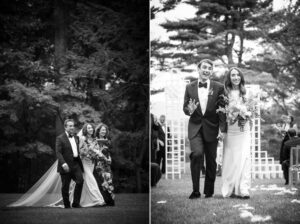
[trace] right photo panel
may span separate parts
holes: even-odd
[[[151,223],[297,223],[300,219],[299,205],[300,201],[300,133],[298,128],[300,124],[300,38],[300,2],[296,0],[170,0],[150,0],[150,100],[151,166]]]

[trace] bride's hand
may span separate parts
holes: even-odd
[[[217,139],[220,139],[218,140],[223,141],[224,137],[224,133],[220,132],[219,133],[217,137]]]

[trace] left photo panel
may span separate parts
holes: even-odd
[[[13,1],[3,0],[0,4],[0,133],[0,223],[98,223],[149,223],[149,49],[149,0],[53,0],[35,0]]]

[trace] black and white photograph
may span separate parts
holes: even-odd
[[[300,1],[292,0],[150,0],[150,74],[151,200],[151,224],[168,223],[300,223],[300,195],[299,191],[300,177],[300,135],[299,131],[300,119],[300,75]]]
[[[0,112],[0,219],[3,224],[35,223],[39,224],[54,223],[129,223],[149,223],[149,173],[149,4],[147,0],[11,0],[3,0],[0,4]]]
[[[218,223],[222,224],[265,223],[299,223],[300,213],[300,0],[6,0],[1,0],[0,6],[0,219],[2,224],[92,224],[97,223],[106,224],[181,224]]]

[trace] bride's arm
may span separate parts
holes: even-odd
[[[219,112],[218,114],[219,118],[219,129],[222,133],[226,133],[227,131],[226,113]],[[224,97],[225,93],[224,86],[221,86],[220,90],[219,91],[218,98],[222,96],[223,95]]]
[[[80,137],[79,140],[79,148],[80,156],[87,156],[88,152],[87,153],[88,149],[86,142],[85,144],[85,139],[84,137]]]

